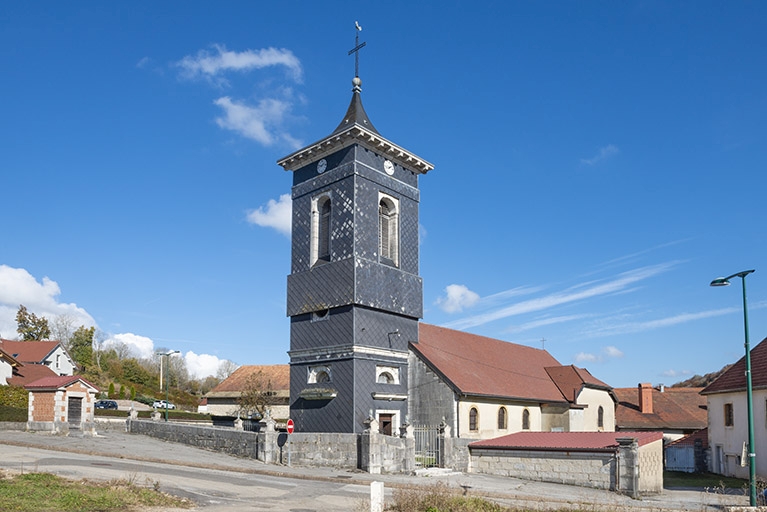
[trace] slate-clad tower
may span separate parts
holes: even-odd
[[[278,164],[293,174],[292,203],[292,266],[288,278],[287,313],[291,320],[290,341],[290,411],[297,432],[361,432],[370,413],[379,421],[381,431],[396,434],[407,413],[408,341],[418,342],[418,321],[422,316],[422,281],[419,276],[418,231],[418,176],[434,168],[431,164],[382,137],[371,123],[361,103],[361,79],[354,77],[352,101],[341,123],[330,135],[280,160]]]

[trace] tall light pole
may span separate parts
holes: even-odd
[[[168,411],[169,389],[169,382],[170,378],[166,377],[165,382],[166,397],[165,404],[165,421],[168,422]],[[168,357],[174,354],[181,352],[177,350],[173,350],[175,351],[171,351],[164,353],[157,353],[161,358],[161,373],[160,377],[161,381],[161,387],[162,385],[162,357]],[[170,364],[168,359],[167,367],[170,368]]]
[[[756,270],[752,269],[736,273],[725,278],[717,278],[710,283],[710,286],[727,286],[731,284],[729,280],[735,277],[740,277],[742,281],[743,311],[744,317],[745,341],[745,364],[746,368],[745,373],[746,380],[747,398],[748,432],[748,452],[750,506],[754,507],[757,506],[755,455],[753,403],[752,381],[750,351],[748,319],[746,292],[746,276]]]

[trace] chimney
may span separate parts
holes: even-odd
[[[644,414],[653,414],[652,399],[652,393],[653,389],[651,383],[640,383],[638,386],[638,392],[639,404],[640,412]]]

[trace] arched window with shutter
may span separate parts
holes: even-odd
[[[394,199],[383,195],[379,201],[379,261],[392,266],[398,266],[399,262],[399,254],[398,249],[399,245],[398,220],[397,204]]]
[[[604,428],[604,410],[602,406],[599,406],[598,410],[597,419],[597,426],[600,430]]]
[[[328,262],[330,261],[330,231],[331,209],[331,199],[328,197],[323,197],[319,205],[318,246],[318,254],[317,259]]]
[[[469,412],[469,431],[478,431],[478,411],[476,407],[472,407]]]
[[[530,430],[530,413],[528,409],[524,409],[522,415],[522,429],[525,430]]]
[[[500,407],[498,413],[498,429],[501,430],[506,430],[507,428],[507,411],[505,407]]]

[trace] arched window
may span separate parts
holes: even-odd
[[[377,382],[383,384],[392,384],[394,383],[394,379],[392,375],[390,373],[386,372],[381,372],[378,377]]]
[[[597,419],[597,426],[600,430],[604,428],[604,410],[602,406],[599,406],[598,410]]]
[[[507,411],[505,407],[500,407],[499,411],[498,412],[498,429],[501,430],[506,430],[507,428]]]
[[[398,219],[396,206],[393,200],[387,197],[382,197],[379,202],[379,249],[380,261],[389,265],[398,266]]]
[[[478,411],[476,407],[472,407],[469,412],[469,431],[478,431]]]
[[[326,383],[330,382],[330,378],[327,372],[323,371],[321,371],[317,373],[316,378],[316,383]]]
[[[318,236],[318,251],[317,260],[330,261],[330,229],[331,207],[331,201],[329,197],[323,197],[318,207],[319,213]]]
[[[530,430],[530,413],[528,409],[524,409],[522,415],[522,429],[525,430]]]

